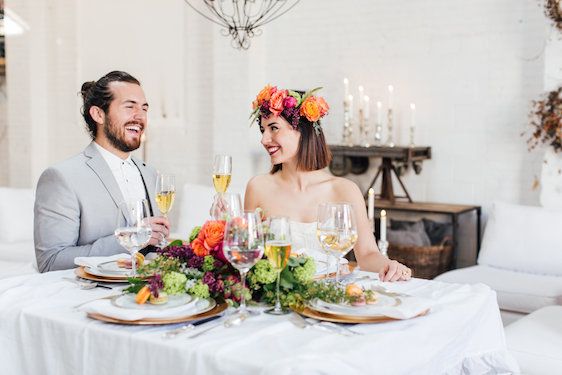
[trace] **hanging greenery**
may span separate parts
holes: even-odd
[[[530,123],[532,130],[531,134],[527,142],[530,150],[535,148],[539,144],[549,145],[553,147],[556,152],[562,152],[562,85],[559,88],[548,93],[540,100],[533,101],[533,107],[530,116]]]
[[[545,14],[552,20],[555,27],[562,31],[562,0],[545,0]]]

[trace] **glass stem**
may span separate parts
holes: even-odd
[[[242,288],[241,295],[241,299],[240,304],[239,311],[241,314],[245,314],[246,312],[245,290],[245,283],[246,275],[246,271],[240,271]]]
[[[136,253],[137,252],[133,253],[131,257],[132,265],[132,275],[135,276],[137,275],[136,264]]]
[[[336,256],[335,258],[336,264],[336,284],[340,283],[339,282],[340,274],[340,258]]]
[[[280,270],[277,272],[276,289],[276,300],[275,304],[274,311],[278,312],[282,311],[282,309],[280,301],[280,275],[281,271]]]

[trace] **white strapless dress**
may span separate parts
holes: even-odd
[[[330,264],[331,268],[335,268],[335,266],[333,258],[329,259],[327,254],[323,251],[316,234],[317,230],[317,222],[306,223],[302,222],[290,221],[290,225],[292,242],[292,248],[291,252],[297,254],[304,254],[313,257],[317,266],[317,274],[325,272],[328,264]],[[341,264],[348,263],[347,259],[340,259]]]

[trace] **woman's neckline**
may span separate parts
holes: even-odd
[[[291,218],[290,222],[297,224],[304,225],[313,225],[311,224],[317,225],[317,222],[316,221],[310,222],[304,222],[293,220]]]

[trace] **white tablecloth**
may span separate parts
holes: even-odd
[[[387,284],[386,288],[436,300],[436,304],[428,315],[410,320],[352,326],[366,335],[350,337],[314,329],[302,330],[292,325],[286,316],[276,317],[263,314],[233,328],[220,327],[198,337],[189,340],[181,336],[171,340],[162,339],[160,335],[171,327],[120,326],[92,320],[72,308],[79,303],[111,294],[109,289],[80,290],[61,276],[72,276],[72,271],[59,271],[46,274],[24,276],[0,280],[0,374],[89,374],[93,375],[118,374],[351,374],[371,373],[384,374],[449,374],[518,373],[518,366],[507,351],[495,293],[485,285],[450,284],[416,279],[406,282]]]

